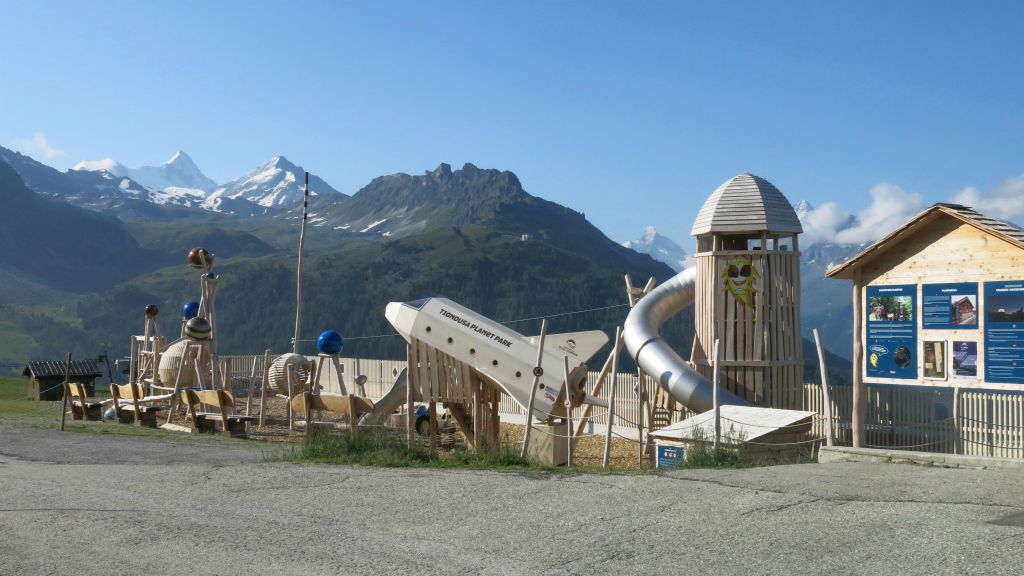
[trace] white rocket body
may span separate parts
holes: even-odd
[[[415,338],[471,366],[482,375],[498,384],[525,409],[529,403],[537,357],[537,338],[529,338],[448,299],[435,297],[413,302],[392,302],[387,305],[385,317],[407,341]],[[577,404],[583,397],[586,369],[582,364],[608,342],[608,336],[599,330],[566,334],[547,334],[541,365],[543,372],[539,379],[533,414],[535,418],[544,419],[552,414],[563,415],[564,358],[569,357],[570,379],[570,393]]]

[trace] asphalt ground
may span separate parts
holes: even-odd
[[[793,465],[751,469],[681,471],[655,475],[579,475],[390,469],[267,462],[278,453],[254,441],[185,442],[19,428],[0,424],[0,574],[553,574],[1024,574],[1024,479],[1019,471],[950,469],[903,465],[851,463]]]

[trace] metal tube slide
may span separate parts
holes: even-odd
[[[688,268],[650,292],[637,303],[626,318],[623,332],[625,345],[636,362],[644,372],[656,378],[659,384],[676,400],[698,413],[713,409],[713,384],[689,366],[660,336],[660,328],[666,320],[693,303],[695,296],[696,268]],[[719,390],[719,400],[722,405],[750,405],[746,401],[724,390]]]

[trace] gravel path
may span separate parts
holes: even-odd
[[[250,442],[177,442],[16,428],[0,425],[0,574],[521,574],[881,574],[1020,574],[1024,548],[1024,493],[1019,472],[930,468],[879,464],[796,465],[742,470],[707,470],[643,476],[545,475],[455,471],[405,470],[269,463],[266,444]]]

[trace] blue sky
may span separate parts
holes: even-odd
[[[1024,217],[1024,99],[1024,3],[1018,2],[295,2],[175,2],[75,2],[5,1],[0,70],[0,145],[17,148],[61,169],[82,160],[112,157],[129,166],[158,164],[182,148],[218,183],[239,176],[278,153],[314,171],[343,192],[353,193],[376,175],[398,172],[421,173],[443,162],[512,170],[530,193],[576,208],[616,241],[637,238],[649,224],[690,248],[689,228],[702,202],[721,182],[745,170],[772,180],[789,198],[828,207],[815,234],[826,236],[847,216],[859,216],[864,234],[876,233],[879,218],[900,217],[932,202],[968,198],[1004,218]]]

